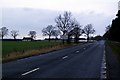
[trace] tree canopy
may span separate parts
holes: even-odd
[[[2,40],[4,36],[8,35],[8,29],[6,27],[2,27],[1,29],[0,27],[0,37],[2,37]]]

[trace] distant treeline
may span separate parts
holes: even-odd
[[[74,42],[76,43],[78,42],[80,37],[83,35],[85,35],[85,36],[88,42],[89,40],[93,33],[94,35],[95,31],[95,30],[92,24],[91,23],[87,24],[84,26],[81,25],[79,21],[75,20],[77,19],[73,17],[71,12],[67,11],[66,10],[63,14],[59,14],[54,20],[55,21],[55,25],[50,25],[50,24],[44,28],[42,30],[42,32],[41,30],[43,36],[47,36],[49,39],[49,41],[52,40],[51,37],[55,37],[56,39],[53,40],[57,40],[57,39],[59,35],[62,40],[64,45],[64,41],[68,40],[67,41],[67,43],[70,43],[71,42],[71,38],[74,38]],[[0,28],[0,36],[3,40],[4,38],[4,37],[8,35],[8,34],[14,38],[12,39],[17,39],[15,40],[8,40],[11,41],[18,41],[17,37],[19,34],[19,30],[14,30],[10,31],[6,28],[8,27],[2,26],[4,27]],[[25,37],[23,36],[24,41],[35,41],[37,32],[32,30],[28,32],[30,33],[26,34],[30,37]],[[4,39],[3,41],[5,41]]]

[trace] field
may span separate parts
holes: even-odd
[[[65,48],[78,45],[81,44],[85,43],[83,42],[84,43],[74,44],[75,43],[67,44],[68,43],[62,44],[62,42],[58,41],[49,41],[51,42],[45,41],[32,41],[28,42],[18,41],[3,41],[2,44],[2,61],[3,63],[11,61],[20,59],[29,57],[38,55],[46,53],[53,51],[59,50]]]
[[[120,63],[120,43],[119,42],[107,41],[107,44],[110,46],[117,57]]]
[[[84,44],[87,42],[82,42],[75,44],[77,43],[73,43],[67,44],[68,43],[62,44],[62,42],[60,41],[49,41],[51,42],[47,41],[32,41],[28,42],[18,41],[3,41],[2,44],[2,60],[3,64],[5,62],[7,62],[20,59],[24,58],[38,55],[47,53],[53,51],[59,50],[65,48],[78,45],[80,44]]]
[[[34,41],[30,42],[16,41],[3,41],[2,44],[2,56],[4,57],[9,54],[15,52],[24,52],[28,50],[38,49],[47,48],[60,44],[62,43],[58,42],[54,42],[50,41],[52,42],[44,41]]]

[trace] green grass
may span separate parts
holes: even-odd
[[[117,57],[120,63],[120,43],[119,42],[107,41],[107,44],[110,46]]]
[[[3,41],[2,44],[2,55],[3,57],[10,53],[15,52],[23,52],[29,50],[37,49],[48,48],[62,43],[59,42],[54,42],[50,41],[52,42],[44,41],[36,41],[28,42],[18,41],[20,42],[12,41]]]

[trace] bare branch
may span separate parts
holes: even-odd
[[[89,39],[90,34],[94,34],[95,33],[95,29],[94,31],[92,24],[89,24],[85,26],[84,29],[84,33],[86,34],[87,38],[88,41]]]
[[[11,31],[11,35],[15,40],[16,38],[19,34],[17,33],[20,31],[14,30]]]

